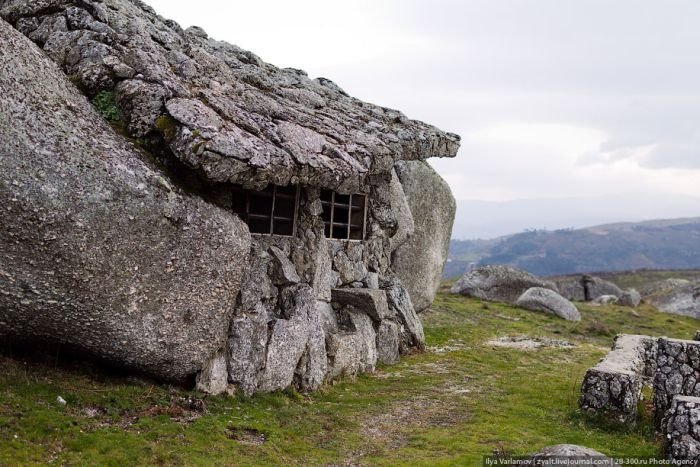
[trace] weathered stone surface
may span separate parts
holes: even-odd
[[[251,395],[257,390],[259,374],[264,369],[268,337],[268,328],[266,311],[261,303],[257,312],[251,313],[244,313],[234,318],[231,324],[227,347],[227,363],[229,375],[229,381],[235,385],[246,395]]]
[[[588,466],[601,466],[620,467],[612,459],[599,452],[592,449],[576,445],[563,444],[545,448],[531,457],[532,465],[546,465],[554,467],[563,467],[572,465],[572,462],[576,462],[575,465]]]
[[[328,335],[339,332],[340,327],[339,326],[337,315],[330,303],[322,301],[317,301],[316,309],[317,315],[325,334]]]
[[[343,289],[332,289],[332,298],[333,302],[344,306],[348,306],[352,307],[358,311],[366,314],[378,323],[392,316],[389,310],[386,294],[383,290],[377,290],[362,288],[347,288]]]
[[[615,284],[595,276],[585,275],[577,277],[571,277],[555,281],[561,295],[570,300],[579,301],[592,301],[601,296],[606,295],[612,295],[619,298],[622,294],[622,290]]]
[[[196,381],[196,390],[215,395],[222,394],[226,392],[228,388],[228,376],[226,355],[223,351],[219,351],[204,367],[197,376]]]
[[[396,316],[400,327],[400,334],[401,338],[400,347],[401,354],[409,353],[414,348],[421,350],[425,349],[425,337],[422,324],[412,304],[406,288],[402,284],[397,278],[389,278],[381,280],[380,284],[386,292],[390,312]]]
[[[328,369],[325,338],[325,332],[322,324],[320,315],[317,308],[309,313],[309,320],[310,324],[309,333],[309,337],[306,345],[306,349],[301,359],[297,368],[295,377],[296,381],[296,386],[302,390],[311,391],[318,389],[324,382]]]
[[[700,320],[700,281],[697,282],[690,282],[686,284],[680,283],[675,286],[669,285],[666,289],[649,296],[645,296],[645,301],[657,308],[658,310],[663,312],[692,317]]]
[[[662,431],[665,435],[665,452],[667,459],[683,461],[700,461],[700,397],[675,396],[662,422]]]
[[[680,340],[664,338],[659,338],[657,342],[656,369],[654,380],[654,405],[656,421],[660,424],[674,397],[679,395],[696,397],[700,396],[700,342],[687,340]]]
[[[318,299],[323,301],[330,302],[332,299],[331,291],[336,285],[337,279],[332,268],[332,261],[329,255],[327,248],[319,248],[316,253],[315,263],[316,267],[313,282],[313,288],[316,290]]]
[[[655,282],[640,289],[640,293],[642,294],[643,298],[661,293],[663,293],[691,284],[691,281],[689,280],[677,278],[671,278]]]
[[[333,269],[339,273],[339,285],[346,286],[355,283],[360,283],[364,281],[368,273],[368,269],[364,261],[365,246],[362,243],[356,242],[345,243],[347,242],[330,241],[329,247],[331,251],[333,259]]]
[[[642,299],[641,294],[634,288],[625,290],[619,298],[617,302],[619,305],[634,308],[640,305]]]
[[[224,344],[250,245],[248,230],[235,216],[178,190],[174,184],[144,161],[141,153],[112,130],[52,61],[22,35],[0,20],[0,147],[0,292],[0,335],[3,339],[44,340],[72,345],[104,359],[168,380],[183,380],[197,373]],[[21,6],[5,1],[2,15],[16,19],[42,7],[32,1]]]
[[[530,288],[539,287],[557,291],[556,287],[553,283],[541,279],[529,273],[509,266],[494,265],[479,267],[465,274],[451,289],[452,293],[456,293],[484,300],[515,303],[520,296]]]
[[[377,337],[370,318],[365,314],[349,312],[348,317],[350,321],[350,326],[348,330],[327,336],[327,349],[329,361],[329,377],[334,378],[342,376],[352,376],[362,372],[370,372],[374,371],[378,357],[376,343]]]
[[[270,275],[275,285],[287,285],[299,283],[301,280],[294,266],[285,253],[275,246],[270,246],[269,251],[273,259],[271,264],[272,270]]]
[[[383,360],[395,362],[398,348],[404,353],[423,346],[422,327],[405,289],[397,278],[387,283],[379,278],[392,276],[391,253],[412,230],[412,217],[394,168],[398,161],[455,155],[460,139],[390,110],[353,100],[327,79],[310,80],[301,70],[281,70],[234,46],[213,40],[199,27],[185,31],[138,0],[54,0],[48,1],[0,0],[0,14],[40,46],[87,96],[107,114],[121,114],[127,134],[149,153],[150,170],[124,158],[102,134],[106,124],[68,118],[60,129],[66,151],[52,152],[53,144],[44,147],[37,158],[60,160],[49,168],[51,182],[75,178],[65,164],[87,180],[67,188],[66,207],[82,196],[121,213],[112,228],[124,236],[116,242],[97,220],[80,218],[80,206],[55,223],[72,241],[59,246],[74,249],[103,235],[103,256],[118,260],[113,264],[97,263],[108,274],[59,258],[55,267],[72,274],[69,292],[88,287],[83,279],[112,279],[129,313],[128,320],[116,313],[123,326],[137,326],[141,309],[148,311],[145,336],[149,352],[153,352],[150,331],[157,334],[157,357],[166,356],[174,361],[149,361],[163,373],[174,367],[183,374],[162,376],[173,380],[199,372],[199,388],[220,391],[224,380],[248,394],[281,389],[291,384],[302,390],[314,390],[333,374],[372,371],[381,351]],[[248,230],[229,211],[240,212],[242,193],[234,184],[258,191],[271,184],[281,187],[297,186],[293,235],[248,235]],[[360,242],[325,238],[321,190],[366,195],[366,238]],[[109,247],[124,247],[127,255],[146,250],[137,261],[122,263]],[[115,174],[90,178],[108,158],[118,161]],[[86,105],[85,99],[59,93],[54,106]],[[173,339],[196,355],[184,364],[179,349],[168,345]],[[333,310],[333,288],[353,289],[335,293],[350,300]],[[143,370],[139,362],[121,362],[122,355],[106,357]],[[148,240],[128,246],[136,231]],[[102,297],[92,306],[115,305]],[[20,244],[10,228],[8,244]],[[91,157],[72,157],[84,148]],[[97,127],[93,140],[82,136]],[[166,310],[164,325],[156,312]],[[177,332],[188,332],[184,345]],[[89,350],[103,344],[88,342]],[[109,211],[103,223],[113,222]],[[66,163],[55,155],[73,158]],[[128,147],[137,160],[142,155]],[[30,48],[43,61],[45,56]]]
[[[50,43],[51,56],[90,93],[118,88],[132,69],[133,79],[151,83],[167,92],[161,97],[161,92],[132,95],[140,105],[130,105],[129,131],[162,131],[173,153],[186,164],[201,171],[209,181],[232,182],[261,188],[271,181],[286,186],[293,178],[297,183],[353,192],[372,174],[389,172],[397,159],[414,160],[437,156],[455,156],[459,145],[459,137],[407,118],[399,112],[364,103],[350,97],[331,81],[321,78],[311,81],[303,71],[277,68],[265,63],[256,56],[235,46],[211,39],[200,29],[183,30],[173,22],[164,20],[143,3],[128,0],[82,1],[76,10],[74,2],[56,0],[49,3],[26,0],[4,0],[0,15],[15,26],[22,20],[22,31],[46,48]],[[153,119],[160,114],[171,115],[173,127],[164,132]],[[26,22],[30,18],[42,18],[48,12],[56,18],[40,27]],[[160,97],[147,103],[151,95]],[[119,99],[128,106],[129,99]]]
[[[392,252],[405,243],[415,232],[415,225],[413,216],[405,193],[398,175],[393,168],[391,181],[389,186],[390,192],[390,199],[391,208],[396,220],[396,229],[394,234],[390,240],[390,248]]]
[[[640,398],[645,376],[651,375],[654,368],[655,340],[647,336],[639,335],[623,335],[616,336],[612,350],[594,367],[587,371],[582,384],[579,402],[581,409],[586,412],[603,414],[612,420],[625,423],[635,423],[637,415],[637,408]]]
[[[280,318],[274,322],[271,334],[268,343],[267,355],[265,365],[259,381],[258,390],[264,392],[268,392],[285,389],[292,384],[297,367],[305,351],[310,333],[309,324],[305,317],[296,317],[288,320]]]
[[[399,325],[390,321],[383,321],[378,328],[376,342],[378,361],[387,365],[393,364],[398,362],[400,357],[400,338]]]
[[[529,289],[517,299],[516,305],[529,310],[545,312],[570,321],[581,321],[580,313],[573,303],[560,296],[558,293],[551,290],[539,287],[534,287]]]
[[[392,258],[392,268],[405,285],[417,312],[425,311],[432,304],[441,282],[443,269],[448,256],[449,245],[456,209],[456,203],[448,185],[426,161],[407,161],[397,163],[395,167],[408,202],[415,226],[413,235],[394,252]]]

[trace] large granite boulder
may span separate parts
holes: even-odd
[[[174,157],[212,183],[240,183],[246,188],[261,189],[270,183],[285,186],[291,183],[334,190],[346,193],[358,192],[371,176],[388,174],[397,160],[415,160],[456,155],[460,137],[407,118],[397,111],[361,102],[349,96],[333,82],[324,78],[310,79],[305,72],[295,69],[280,69],[264,62],[257,56],[234,45],[212,39],[200,28],[183,29],[174,21],[163,18],[141,0],[53,0],[49,1],[5,0],[0,3],[0,15],[41,47],[91,96],[101,91],[114,91],[131,136],[138,138],[160,133]]]
[[[645,296],[645,301],[663,312],[691,317],[700,319],[700,281],[695,282],[683,282],[672,284],[668,283],[668,287],[648,296]]]
[[[543,280],[529,273],[510,266],[498,265],[488,265],[479,267],[467,273],[455,283],[451,290],[452,292],[484,300],[505,302],[514,304],[528,289],[535,287],[545,288],[556,292],[558,288],[551,282]]]
[[[556,284],[562,296],[570,300],[579,301],[592,301],[599,297],[606,295],[611,295],[617,297],[621,296],[623,292],[616,284],[598,277],[589,275],[581,275],[583,276],[567,277],[556,281]]]
[[[247,227],[231,214],[184,193],[145,160],[143,155],[123,138],[119,137],[63,74],[32,42],[0,20],[0,197],[0,339],[56,342],[79,348],[101,358],[168,380],[182,381],[201,370],[223,348],[250,243]]]
[[[579,312],[575,305],[552,290],[539,287],[534,287],[529,289],[518,298],[515,304],[528,310],[539,311],[549,314],[571,321],[580,321],[581,317]]]
[[[531,457],[532,465],[546,465],[554,467],[561,467],[573,465],[588,466],[619,466],[614,461],[603,454],[592,449],[576,445],[566,444],[547,447],[535,454]]]
[[[456,210],[456,203],[449,186],[428,163],[421,161],[405,161],[397,163],[395,167],[409,205],[414,224],[414,231],[407,241],[395,250],[392,257],[392,268],[407,287],[414,307],[418,313],[425,310],[432,304],[441,281],[443,268],[447,260],[449,244]]]

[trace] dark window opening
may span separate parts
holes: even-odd
[[[342,195],[329,190],[323,190],[321,193],[321,200],[323,207],[323,216],[326,238],[342,239],[349,240],[364,240],[366,235],[366,213],[367,209],[366,196],[357,194],[349,195]]]
[[[233,210],[249,227],[250,233],[269,234],[291,236],[295,235],[300,192],[298,186],[283,187],[270,185],[265,189],[261,191],[246,190],[239,186],[234,186],[232,204]]]

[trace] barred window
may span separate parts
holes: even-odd
[[[329,190],[323,190],[321,193],[321,200],[323,207],[323,218],[325,226],[325,234],[326,238],[342,239],[349,240],[364,240],[366,236],[366,215],[367,207],[366,196],[358,194],[346,195],[339,194]]]
[[[233,210],[248,226],[251,233],[293,236],[296,232],[296,220],[298,215],[299,197],[300,192],[298,186],[283,187],[272,185],[261,191],[246,190],[236,185],[233,190],[233,198],[232,202]]]

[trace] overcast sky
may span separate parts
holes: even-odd
[[[201,0],[196,1],[146,0],[161,14],[176,20],[183,26],[200,25],[213,37],[239,45],[275,65],[305,69],[311,77],[327,76],[357,98],[397,109],[412,117],[462,135],[462,148],[456,160],[430,160],[452,187],[456,198],[492,201],[631,193],[700,194],[700,3],[696,0],[360,0],[233,1]]]

